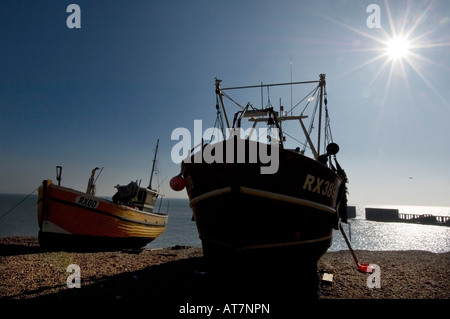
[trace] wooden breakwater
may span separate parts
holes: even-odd
[[[390,222],[398,221],[399,219],[399,210],[397,209],[372,208],[371,208],[366,208],[365,211],[365,216],[367,220],[379,221]]]
[[[428,214],[417,214],[399,213],[398,209],[371,208],[370,208],[366,208],[365,211],[366,219],[368,220],[388,222],[395,222],[412,223],[433,225],[437,225],[450,226],[450,216],[439,216]]]
[[[356,206],[347,206],[347,218],[350,219],[356,218]]]

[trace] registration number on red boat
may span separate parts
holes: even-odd
[[[76,204],[86,207],[95,209],[96,208],[99,206],[99,202],[97,200],[85,197],[81,195],[80,195],[75,199]]]

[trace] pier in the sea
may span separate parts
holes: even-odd
[[[450,226],[450,216],[439,216],[428,214],[421,214],[399,213],[398,209],[372,208],[365,208],[365,216],[367,220],[379,221],[388,222],[396,222],[413,223],[435,225],[439,225]]]
[[[399,213],[399,220],[402,222],[412,222],[424,224],[428,224],[445,225],[450,226],[450,216],[437,216],[429,214],[417,214]]]

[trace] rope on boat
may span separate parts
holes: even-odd
[[[0,217],[0,220],[10,213],[10,212],[16,208],[23,202],[27,199],[34,193],[37,191],[40,186],[39,186],[28,195],[23,199],[20,201],[14,206],[6,212]]]

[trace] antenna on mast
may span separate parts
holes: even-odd
[[[291,83],[290,89],[290,94],[291,104],[290,106],[291,114],[292,116],[293,100],[293,89]],[[293,79],[292,72],[292,64],[293,66],[292,54],[290,57],[290,82],[292,83]]]

